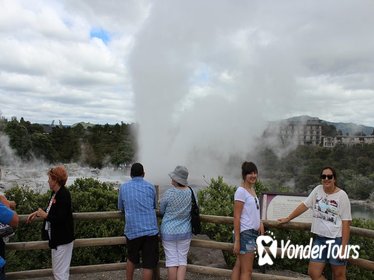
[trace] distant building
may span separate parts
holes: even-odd
[[[299,145],[311,145],[316,146],[322,144],[322,126],[321,121],[317,118],[312,118],[305,120],[288,120],[285,124],[281,125],[279,133],[283,143],[289,143],[293,142]]]
[[[323,137],[323,147],[330,148],[334,147],[336,144],[336,137]]]
[[[263,137],[269,139],[277,139],[277,142],[284,146],[293,145],[304,146],[302,145],[321,146],[327,148],[332,148],[338,145],[345,145],[347,146],[361,144],[374,144],[374,135],[366,136],[365,134],[352,136],[348,135],[338,135],[334,137],[330,136],[324,136],[322,133],[323,122],[319,119],[305,116],[303,117],[290,119],[280,122],[274,122],[269,124],[269,126],[265,131]]]
[[[348,146],[360,144],[374,144],[374,135],[366,136],[343,136],[339,135],[341,136],[331,137],[323,137],[323,147],[331,148],[336,146],[337,145],[344,145]]]

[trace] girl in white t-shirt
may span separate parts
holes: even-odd
[[[341,189],[337,186],[337,180],[336,171],[331,167],[324,167],[321,172],[320,176],[322,184],[315,187],[306,200],[299,205],[288,217],[279,219],[279,223],[286,223],[297,217],[310,208],[313,212],[313,216],[311,232],[315,234],[313,246],[320,246],[321,254],[315,257],[311,256],[308,268],[308,274],[313,279],[326,279],[322,276],[326,263],[330,263],[333,275],[333,279],[346,279],[346,257],[344,253],[349,241],[350,234],[351,214],[351,208],[349,199],[345,191]],[[334,258],[332,254],[329,254],[327,249],[330,242],[339,247],[341,257]],[[326,246],[324,250],[322,246]]]
[[[258,171],[256,165],[252,162],[244,162],[242,165],[242,176],[243,180],[241,184],[237,189],[234,196],[234,247],[233,252],[237,257],[235,265],[232,272],[231,278],[232,280],[245,279],[252,279],[253,264],[254,258],[254,253],[256,249],[256,240],[259,234],[264,234],[264,228],[262,222],[261,224],[259,201],[255,191],[254,186],[257,180]]]

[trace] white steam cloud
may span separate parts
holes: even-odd
[[[247,156],[256,145],[256,139],[261,136],[269,118],[286,112],[288,103],[295,93],[294,69],[297,65],[284,42],[278,42],[277,38],[256,28],[256,5],[244,2],[220,1],[159,1],[152,8],[150,15],[138,36],[131,58],[131,71],[136,104],[136,118],[139,125],[139,160],[144,164],[148,177],[159,182],[169,182],[168,173],[178,164],[186,165],[190,169],[191,178],[201,182],[203,177],[234,176],[239,179],[241,160],[253,160]]]

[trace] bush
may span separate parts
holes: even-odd
[[[233,212],[234,194],[237,187],[230,186],[223,182],[223,178],[219,176],[217,180],[212,178],[209,186],[198,193],[198,198],[201,214],[223,216],[233,216]],[[225,242],[233,242],[232,236],[233,226],[224,224],[203,223],[202,232],[208,235],[209,238],[216,241]],[[228,264],[232,264],[233,260],[232,254],[225,251],[223,253],[226,261]]]
[[[77,212],[110,211],[117,210],[117,191],[112,184],[103,183],[91,178],[85,179],[77,179],[69,188],[72,198],[73,212]],[[117,246],[109,246],[78,248],[73,249],[72,265],[84,265],[104,263],[110,263],[124,261],[125,253],[124,246],[119,245]],[[6,254],[7,264],[7,271],[17,271],[35,269],[39,269],[51,267],[50,250],[14,251],[7,250]],[[108,219],[110,220],[87,221],[75,221],[75,232],[76,238],[89,238],[119,236],[123,235],[124,222],[123,219]],[[17,201],[17,214],[29,214],[34,211],[39,207],[45,207],[48,203],[50,196],[50,192],[44,194],[36,193],[32,190],[28,188],[15,187],[6,192],[7,199]],[[20,224],[10,242],[20,242],[40,240],[41,232],[41,222],[34,222],[30,224]]]
[[[50,252],[46,250],[20,251],[14,251],[6,250],[7,271],[16,271],[34,269],[39,269],[51,267]],[[16,187],[6,191],[5,195],[8,199],[17,202],[17,214],[29,214],[34,211],[39,207],[47,205],[51,193],[40,194],[35,192],[29,188]],[[13,236],[10,241],[13,242],[18,242],[35,241],[40,240],[41,232],[41,222],[35,222],[31,224],[20,223]]]
[[[236,186],[230,186],[224,182],[222,176],[217,179],[212,178],[209,186],[199,191],[198,195],[201,214],[233,217],[234,194],[237,188]],[[222,224],[204,223],[202,228],[203,233],[207,234],[210,239],[222,242],[233,242],[233,225]],[[235,264],[235,256],[230,252],[224,251],[223,253],[227,264],[231,267]],[[262,192],[267,191],[266,187],[259,181],[256,181],[255,187],[257,195],[260,196]]]
[[[69,187],[72,197],[74,212],[110,211],[117,210],[117,192],[114,185],[100,182],[91,178],[86,179],[78,179]],[[210,185],[198,192],[200,210],[202,214],[233,217],[233,209],[235,186],[230,186],[224,182],[222,176],[217,179],[211,179]],[[75,248],[73,252],[72,266],[105,263],[110,263],[124,261],[126,253],[123,246],[104,246],[100,247]],[[6,254],[7,264],[7,271],[18,271],[51,267],[50,250],[16,251],[7,250]],[[124,219],[113,219],[111,220],[87,221],[75,221],[75,228],[76,238],[88,238],[118,236],[123,236]],[[6,192],[7,199],[16,201],[18,214],[28,214],[40,207],[46,206],[51,193],[39,194],[28,188],[16,187]],[[233,242],[232,235],[233,225],[203,223],[203,233],[207,234],[212,240],[223,242]],[[40,240],[41,223],[35,222],[31,224],[20,224],[11,240],[13,242]],[[294,230],[271,229],[279,244],[281,240],[290,240],[294,244],[308,244],[312,234]],[[291,260],[278,258],[272,268],[280,270],[290,270],[303,273],[307,273],[308,260]],[[374,260],[374,240],[355,236],[351,236],[351,244],[360,246],[360,258]],[[365,280],[374,279],[372,271],[365,270],[352,265],[348,265],[348,279],[354,279]],[[354,219],[352,226],[374,230],[374,220]],[[235,258],[231,252],[223,252],[228,266],[233,267]],[[257,194],[259,195],[267,189],[261,182],[257,182],[255,186]],[[160,249],[160,256],[164,253]]]
[[[374,260],[374,239],[362,237],[351,235],[350,244],[355,245],[360,245],[359,258],[370,260]],[[348,264],[347,269],[347,279],[351,279],[368,280],[374,279],[374,272],[360,268],[356,266]],[[365,219],[353,219],[352,226],[362,228],[374,230],[374,221]]]

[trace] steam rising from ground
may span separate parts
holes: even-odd
[[[0,192],[9,189],[15,186],[26,186],[31,188],[36,191],[44,191],[48,190],[48,177],[46,173],[48,169],[48,165],[42,162],[43,161],[34,160],[31,162],[24,162],[16,155],[14,150],[9,146],[9,137],[6,135],[0,133]]]
[[[284,45],[274,43],[270,35],[259,31],[256,27],[255,5],[244,2],[234,4],[230,1],[160,1],[153,9],[135,44],[131,59],[131,70],[136,103],[136,119],[139,124],[139,160],[144,163],[148,178],[160,182],[169,182],[168,173],[178,164],[186,165],[190,171],[192,179],[200,184],[204,175],[208,178],[222,175],[239,179],[240,165],[243,160],[255,160],[249,156],[266,126],[270,116],[274,117],[286,111],[285,105],[295,92],[292,72],[295,66],[289,52]]]
[[[40,160],[34,159],[30,161],[22,161],[9,146],[9,137],[0,133],[0,192],[4,191],[17,186],[29,188],[36,192],[45,192],[49,190],[47,171],[53,166]],[[128,172],[126,170],[109,167],[104,167],[102,170],[81,166],[75,162],[70,164],[64,164],[68,172],[68,180],[66,185],[68,186],[74,183],[75,179],[80,178],[93,178],[103,182],[113,183],[117,185],[129,180]]]

